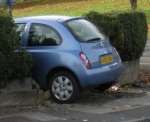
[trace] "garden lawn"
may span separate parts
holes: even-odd
[[[54,0],[33,0],[39,2],[34,2],[27,4],[19,4],[14,7],[13,14],[16,17],[24,16],[41,15],[54,15],[56,14],[63,15],[80,16],[90,11],[97,11],[103,13],[117,11],[126,11],[130,10],[130,5],[129,0]],[[138,0],[138,10],[141,10],[145,12],[146,14],[148,23],[150,24],[150,0]]]

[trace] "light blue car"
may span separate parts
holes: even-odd
[[[33,69],[33,77],[39,84],[41,88],[45,90],[49,90],[53,99],[57,102],[62,103],[68,103],[72,102],[78,98],[81,90],[86,87],[95,87],[104,86],[103,90],[104,89],[108,88],[116,81],[122,70],[122,62],[116,50],[110,43],[107,37],[98,30],[92,23],[88,21],[83,18],[78,17],[56,16],[39,16],[35,17],[30,17],[18,18],[14,20],[17,25],[17,33],[19,31],[22,48],[24,48],[32,55],[34,64]]]

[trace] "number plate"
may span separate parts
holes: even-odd
[[[113,62],[113,58],[112,55],[105,55],[100,58],[100,63],[103,64],[108,64],[112,62]]]

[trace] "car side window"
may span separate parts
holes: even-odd
[[[32,24],[29,32],[28,46],[52,46],[59,45],[61,43],[61,39],[57,31],[53,29],[53,28],[46,25],[40,24]]]
[[[25,29],[26,24],[24,23],[17,23],[16,26],[16,31],[19,35],[20,40],[21,40],[23,33]]]

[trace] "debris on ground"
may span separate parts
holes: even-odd
[[[141,71],[139,75],[139,78],[138,78],[141,82],[142,80],[144,84],[149,85],[150,85],[150,71]]]
[[[84,119],[83,122],[88,122],[88,119]]]
[[[118,84],[116,84],[112,86],[108,89],[108,92],[116,92],[120,91],[120,85]]]

